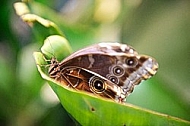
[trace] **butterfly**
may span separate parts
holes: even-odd
[[[60,62],[55,58],[51,58],[51,63],[48,72],[50,77],[54,79],[61,84],[72,88],[78,90],[83,91],[102,97],[106,98],[111,99],[117,102],[124,102],[129,94],[133,92],[134,86],[139,84],[143,80],[145,80],[156,74],[158,68],[158,64],[155,59],[149,56],[143,55],[139,55],[132,47],[125,44],[117,43],[100,43],[85,48],[75,52]]]

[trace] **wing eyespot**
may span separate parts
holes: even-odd
[[[137,65],[137,63],[138,63],[136,58],[135,57],[132,57],[125,59],[126,66],[127,65],[131,67],[133,67]]]
[[[98,93],[99,93],[103,92],[106,88],[105,81],[100,78],[96,76],[94,76],[90,78],[89,82],[90,88],[91,88],[93,92]]]

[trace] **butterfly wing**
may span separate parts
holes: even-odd
[[[116,101],[123,101],[124,98],[125,100],[125,96],[120,87],[114,84],[110,81],[94,72],[87,70],[87,69],[74,66],[72,68],[71,66],[65,67],[63,69],[58,66],[55,70],[50,72],[50,77],[53,78],[60,83],[65,85],[66,86],[73,88],[77,90],[86,91],[86,92],[101,96],[102,97],[108,98],[112,99]]]
[[[99,44],[85,48],[74,53],[68,57],[60,63],[60,68],[62,69],[66,67],[78,67],[86,69],[103,77],[109,80],[115,84],[122,88],[123,92],[127,95],[133,91],[134,86],[140,83],[141,81],[146,79],[150,77],[156,73],[158,66],[157,62],[152,58],[148,56],[139,55],[133,48],[124,44],[114,43],[99,43]]]
[[[78,51],[77,51],[66,58],[61,62],[65,62],[71,59],[73,59],[73,57],[77,57],[88,54],[109,54],[109,55],[113,54],[113,55],[117,53],[122,53],[133,54],[137,55],[138,54],[132,47],[125,44],[115,43],[98,43],[100,44],[93,45],[85,48]]]

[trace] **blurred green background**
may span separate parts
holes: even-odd
[[[190,0],[184,0],[179,1],[163,0],[156,1],[148,0],[111,0],[83,0],[79,1],[75,0],[38,0],[31,1],[29,5],[31,12],[56,23],[64,33],[69,41],[74,51],[91,44],[106,41],[116,41],[128,44],[134,47],[139,53],[149,55],[155,58],[159,63],[160,67],[157,74],[151,79],[140,84],[128,98],[127,102],[152,110],[181,118],[190,121],[190,85],[189,81],[190,69],[189,65],[190,63]],[[12,0],[1,0],[0,11],[1,18],[0,23],[0,111],[0,125],[5,126],[38,126],[47,126],[76,125],[60,104],[53,92],[40,76],[36,68],[33,57],[33,51],[39,51],[43,41],[47,36],[46,29],[35,30],[30,28],[29,25],[22,21],[20,17],[15,12],[13,5],[16,1]]]

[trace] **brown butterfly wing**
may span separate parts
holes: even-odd
[[[73,88],[77,90],[86,91],[86,92],[101,96],[102,97],[108,98],[112,99],[116,101],[123,101],[124,98],[125,100],[125,95],[123,95],[121,90],[120,87],[114,84],[110,81],[103,77],[93,72],[86,69],[74,66],[70,67],[72,66],[64,67],[63,69],[58,66],[54,70],[50,72],[50,77],[53,78],[60,83],[65,85],[65,86]]]
[[[115,84],[121,87],[127,95],[128,93],[132,92],[135,85],[155,74],[156,70],[157,70],[158,66],[155,60],[151,58],[151,57],[138,55],[138,53],[131,47],[124,44],[114,43],[101,43],[96,45],[88,47],[74,53],[64,60],[61,64],[61,69],[62,69],[67,66],[71,66],[70,67],[74,66],[84,68],[89,70],[102,76],[111,81]]]

